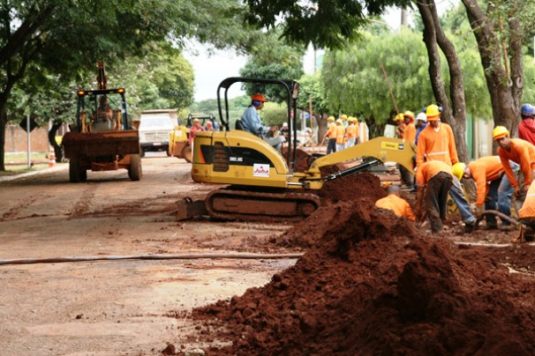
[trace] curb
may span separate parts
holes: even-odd
[[[69,165],[68,163],[59,163],[61,164],[56,164],[56,166],[55,167],[47,168],[41,170],[33,171],[15,175],[0,177],[0,182],[10,181],[13,180],[27,177],[42,174],[60,171],[67,169]]]

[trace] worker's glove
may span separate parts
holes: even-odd
[[[514,195],[517,197],[521,197],[522,193],[522,192],[519,186],[518,186],[514,188]]]

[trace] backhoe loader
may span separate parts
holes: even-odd
[[[66,156],[69,160],[69,180],[73,183],[87,180],[87,170],[98,171],[105,171],[121,169],[127,169],[130,180],[137,181],[142,178],[141,153],[138,131],[130,126],[124,88],[108,89],[103,62],[98,63],[98,90],[78,90],[77,95],[77,108],[75,124],[70,126],[71,131],[65,134],[62,141]]]
[[[416,150],[413,145],[400,139],[382,137],[371,140],[329,155],[316,156],[305,172],[297,172],[296,152],[296,101],[300,85],[292,81],[233,77],[225,79],[218,87],[218,100],[221,122],[226,131],[218,132],[200,132],[196,134],[191,174],[194,181],[215,184],[224,184],[229,186],[209,193],[205,200],[196,202],[188,200],[179,203],[178,219],[184,219],[207,212],[211,217],[232,220],[256,220],[259,216],[285,220],[293,220],[309,216],[319,207],[320,199],[314,192],[322,188],[326,181],[368,170],[372,166],[387,162],[397,162],[413,173],[413,158]],[[262,138],[241,130],[229,130],[227,91],[231,85],[238,82],[245,83],[276,84],[282,86],[287,93],[288,119],[288,126],[294,128],[288,138],[289,149],[285,158]],[[320,168],[367,157],[363,163],[338,173],[322,176]],[[224,97],[226,117],[222,115],[220,92],[225,89]]]
[[[189,163],[191,163],[192,157],[192,150],[189,141],[189,137],[190,129],[193,125],[194,118],[198,118],[204,128],[206,122],[211,122],[214,129],[216,128],[215,122],[215,118],[213,115],[205,116],[193,116],[190,114],[187,118],[185,124],[181,123],[174,128],[169,134],[169,148],[168,155],[184,159]]]

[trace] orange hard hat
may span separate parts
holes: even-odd
[[[211,127],[212,125],[212,124],[210,121],[206,123],[206,127],[207,126]]]
[[[194,118],[193,122],[196,123],[200,123],[200,120],[198,118]]]
[[[252,96],[252,101],[255,101],[266,102],[269,100],[266,100],[262,94],[256,94]]]

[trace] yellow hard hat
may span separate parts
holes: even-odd
[[[346,120],[348,119],[348,116],[344,114],[340,116],[341,119]]]
[[[342,124],[343,123],[342,119],[338,119],[337,118],[336,123]]]
[[[335,121],[335,118],[332,116],[331,116],[326,119],[329,121]]]
[[[426,110],[427,120],[429,121],[438,120],[440,115],[440,111],[437,105],[433,104],[427,106]]]
[[[463,176],[466,166],[466,164],[461,162],[458,162],[454,164],[452,168],[453,175],[457,177],[460,181]]]
[[[404,116],[401,112],[401,114],[398,114],[394,119],[394,121],[402,121],[404,120]]]
[[[498,126],[493,129],[493,139],[496,140],[503,137],[507,136],[511,135],[510,134],[506,127],[502,126]]]
[[[412,120],[410,120],[412,124],[414,121],[414,113],[411,111],[407,111],[404,113],[404,117],[408,117]]]

